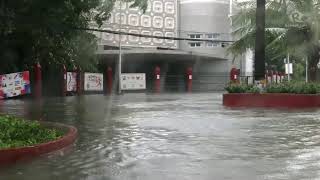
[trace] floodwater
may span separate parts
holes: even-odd
[[[29,100],[13,100],[2,102],[0,107],[1,111],[23,117],[34,118],[41,117],[41,119],[53,122],[60,122],[78,127],[79,137],[75,145],[65,150],[38,158],[31,162],[18,164],[0,169],[0,180],[92,180],[134,180],[138,179],[149,180],[174,180],[178,179],[189,180],[221,180],[225,179],[244,180],[269,179],[311,180],[320,178],[320,110],[315,109],[299,110],[229,109],[221,106],[222,94],[174,94],[160,95],[128,94],[121,96],[106,97],[101,95],[61,98],[50,98],[37,103]]]

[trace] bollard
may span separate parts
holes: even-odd
[[[62,97],[65,97],[67,94],[67,72],[65,64],[64,66],[63,64],[62,71],[63,69],[62,74]]]
[[[155,79],[154,89],[155,93],[160,93],[161,89],[161,70],[159,66],[157,66],[154,71]]]
[[[192,85],[193,75],[193,71],[192,67],[188,67],[190,68],[187,68],[187,73],[186,71],[187,79],[187,92],[191,93],[192,91]]]
[[[106,72],[106,87],[105,94],[110,94],[112,93],[113,83],[113,71],[111,67],[109,65]]]
[[[42,72],[40,63],[39,62],[35,64],[35,82],[34,97],[37,98],[41,98],[42,96]]]

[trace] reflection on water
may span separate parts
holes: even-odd
[[[105,97],[100,95],[90,96],[46,99],[41,102],[15,100],[2,102],[0,108],[2,112],[30,118],[64,123],[76,126],[80,134],[77,143],[67,151],[61,151],[41,157],[30,163],[18,164],[8,168],[0,169],[0,178],[6,180],[65,179],[86,179],[90,180],[101,179],[209,179],[234,179],[238,180],[259,179],[320,179],[320,112],[316,110],[291,111],[287,110],[239,109],[229,109],[221,106],[221,94],[189,94],[157,95],[129,94],[121,96]]]

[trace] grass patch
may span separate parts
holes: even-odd
[[[63,133],[59,131],[53,129],[49,129],[42,126],[39,122],[33,121],[29,121],[10,116],[0,116],[0,149],[23,147],[44,143],[55,140],[63,136]]]

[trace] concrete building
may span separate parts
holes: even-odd
[[[110,30],[132,33],[146,35],[162,36],[171,37],[175,37],[178,35],[177,32],[178,24],[177,19],[178,13],[176,0],[149,0],[149,4],[148,8],[145,13],[137,8],[130,8],[131,4],[129,3],[122,3],[120,8],[120,4],[121,3],[117,2],[114,10],[111,15],[110,19],[102,26],[103,29]],[[123,35],[121,38],[122,44],[123,47],[127,47],[134,48],[132,47],[149,48],[154,48],[158,47],[178,49],[178,43],[177,41],[158,39],[147,38]],[[106,45],[111,46],[118,46],[119,40],[119,35],[116,35],[107,33],[103,33],[99,35],[101,39],[100,44],[104,46]]]
[[[231,41],[231,25],[229,17],[230,13],[230,0],[149,0],[149,6],[145,13],[136,8],[131,8],[129,3],[117,4],[109,20],[101,27],[104,29],[138,34],[171,37],[177,37],[195,39],[192,41],[179,41],[140,37],[125,35],[121,35],[121,44],[123,48],[123,65],[122,72],[131,73],[146,73],[149,80],[147,84],[148,89],[152,89],[153,70],[157,66],[161,67],[162,83],[163,90],[181,91],[185,91],[185,80],[184,76],[187,68],[192,67],[194,76],[193,83],[193,87],[194,91],[201,91],[222,90],[229,79],[228,75],[232,62],[232,58],[226,52],[229,43],[196,41],[196,39],[204,39]],[[99,45],[98,54],[102,61],[117,70],[117,65],[119,53],[118,49],[120,36],[116,34],[102,33],[95,34],[100,38]]]

